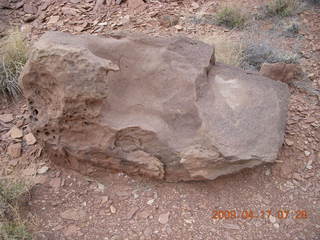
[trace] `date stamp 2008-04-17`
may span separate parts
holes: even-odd
[[[272,216],[278,219],[289,219],[287,218],[296,219],[306,219],[308,218],[308,214],[306,210],[290,210],[286,209],[274,210],[269,209],[263,210],[238,210],[232,209],[234,210],[213,210],[212,213],[212,218],[217,220],[238,219],[245,219],[249,220],[254,219],[261,219],[268,218]]]

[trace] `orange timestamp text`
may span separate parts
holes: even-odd
[[[245,219],[249,220],[254,219],[261,219],[268,218],[272,216],[278,219],[286,219],[290,218],[295,219],[306,219],[308,218],[308,214],[306,210],[284,210],[286,209],[274,210],[269,209],[265,210],[213,210],[212,213],[212,218],[215,219],[219,220],[228,219]]]

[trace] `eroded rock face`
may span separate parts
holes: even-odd
[[[42,143],[54,162],[88,174],[95,169],[116,169],[132,174],[138,174],[169,181],[214,179],[220,176],[275,160],[282,144],[287,112],[288,89],[285,84],[254,74],[248,74],[238,69],[221,64],[215,64],[213,47],[184,37],[154,38],[143,35],[115,36],[105,39],[87,35],[73,36],[65,33],[51,32],[45,34],[35,45],[21,78],[21,82],[32,113],[32,130],[38,140]]]
[[[277,81],[281,81],[289,84],[293,82],[294,80],[298,80],[300,79],[302,75],[302,71],[301,67],[297,64],[276,63],[265,63],[261,65],[260,73],[264,76],[270,78]]]

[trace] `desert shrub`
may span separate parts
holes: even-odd
[[[17,100],[22,93],[18,83],[18,79],[23,67],[26,62],[27,58],[27,46],[26,42],[25,37],[20,31],[14,30],[9,33],[7,39],[5,39],[4,43],[1,47],[0,64],[0,98],[5,99],[9,101]]]
[[[296,0],[273,0],[268,4],[266,6],[266,14],[269,16],[274,16],[285,17],[293,15],[297,10],[299,6],[298,1]]]
[[[266,62],[269,63],[275,63],[279,62],[290,63],[298,63],[299,57],[298,55],[272,46],[270,44],[264,43],[263,42],[258,44],[256,43],[250,43],[243,47],[242,54],[242,56],[241,67],[249,69],[254,69],[259,70],[262,64]]]
[[[21,223],[0,223],[0,239],[3,240],[32,240],[32,236],[31,235],[28,231],[25,225]]]
[[[215,53],[216,61],[230,65],[236,66],[240,66],[242,61],[242,44],[239,42],[234,42],[225,38],[210,36],[201,36],[200,39],[201,40],[206,43],[210,45],[214,45],[215,47]]]
[[[223,25],[229,28],[243,28],[245,25],[247,18],[246,14],[243,13],[240,9],[241,8],[237,8],[226,6],[225,6],[217,12],[216,17],[216,21],[218,25]]]
[[[309,2],[312,2],[310,3],[317,5],[315,4],[320,4],[320,0],[309,0]]]
[[[30,240],[32,239],[31,235],[28,231],[20,215],[21,205],[25,204],[26,199],[26,195],[28,195],[29,187],[22,182],[12,183],[1,181],[0,184],[0,240]]]

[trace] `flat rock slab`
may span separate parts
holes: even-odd
[[[109,168],[169,181],[214,179],[220,176],[268,162],[274,161],[283,142],[287,114],[288,90],[286,84],[259,75],[247,73],[237,68],[215,63],[214,48],[201,42],[182,37],[152,37],[140,34],[124,35],[115,35],[105,38],[87,35],[75,36],[66,33],[50,32],[43,35],[35,45],[21,78],[21,83],[32,114],[32,131],[35,136],[56,163],[89,174],[88,170]]]

